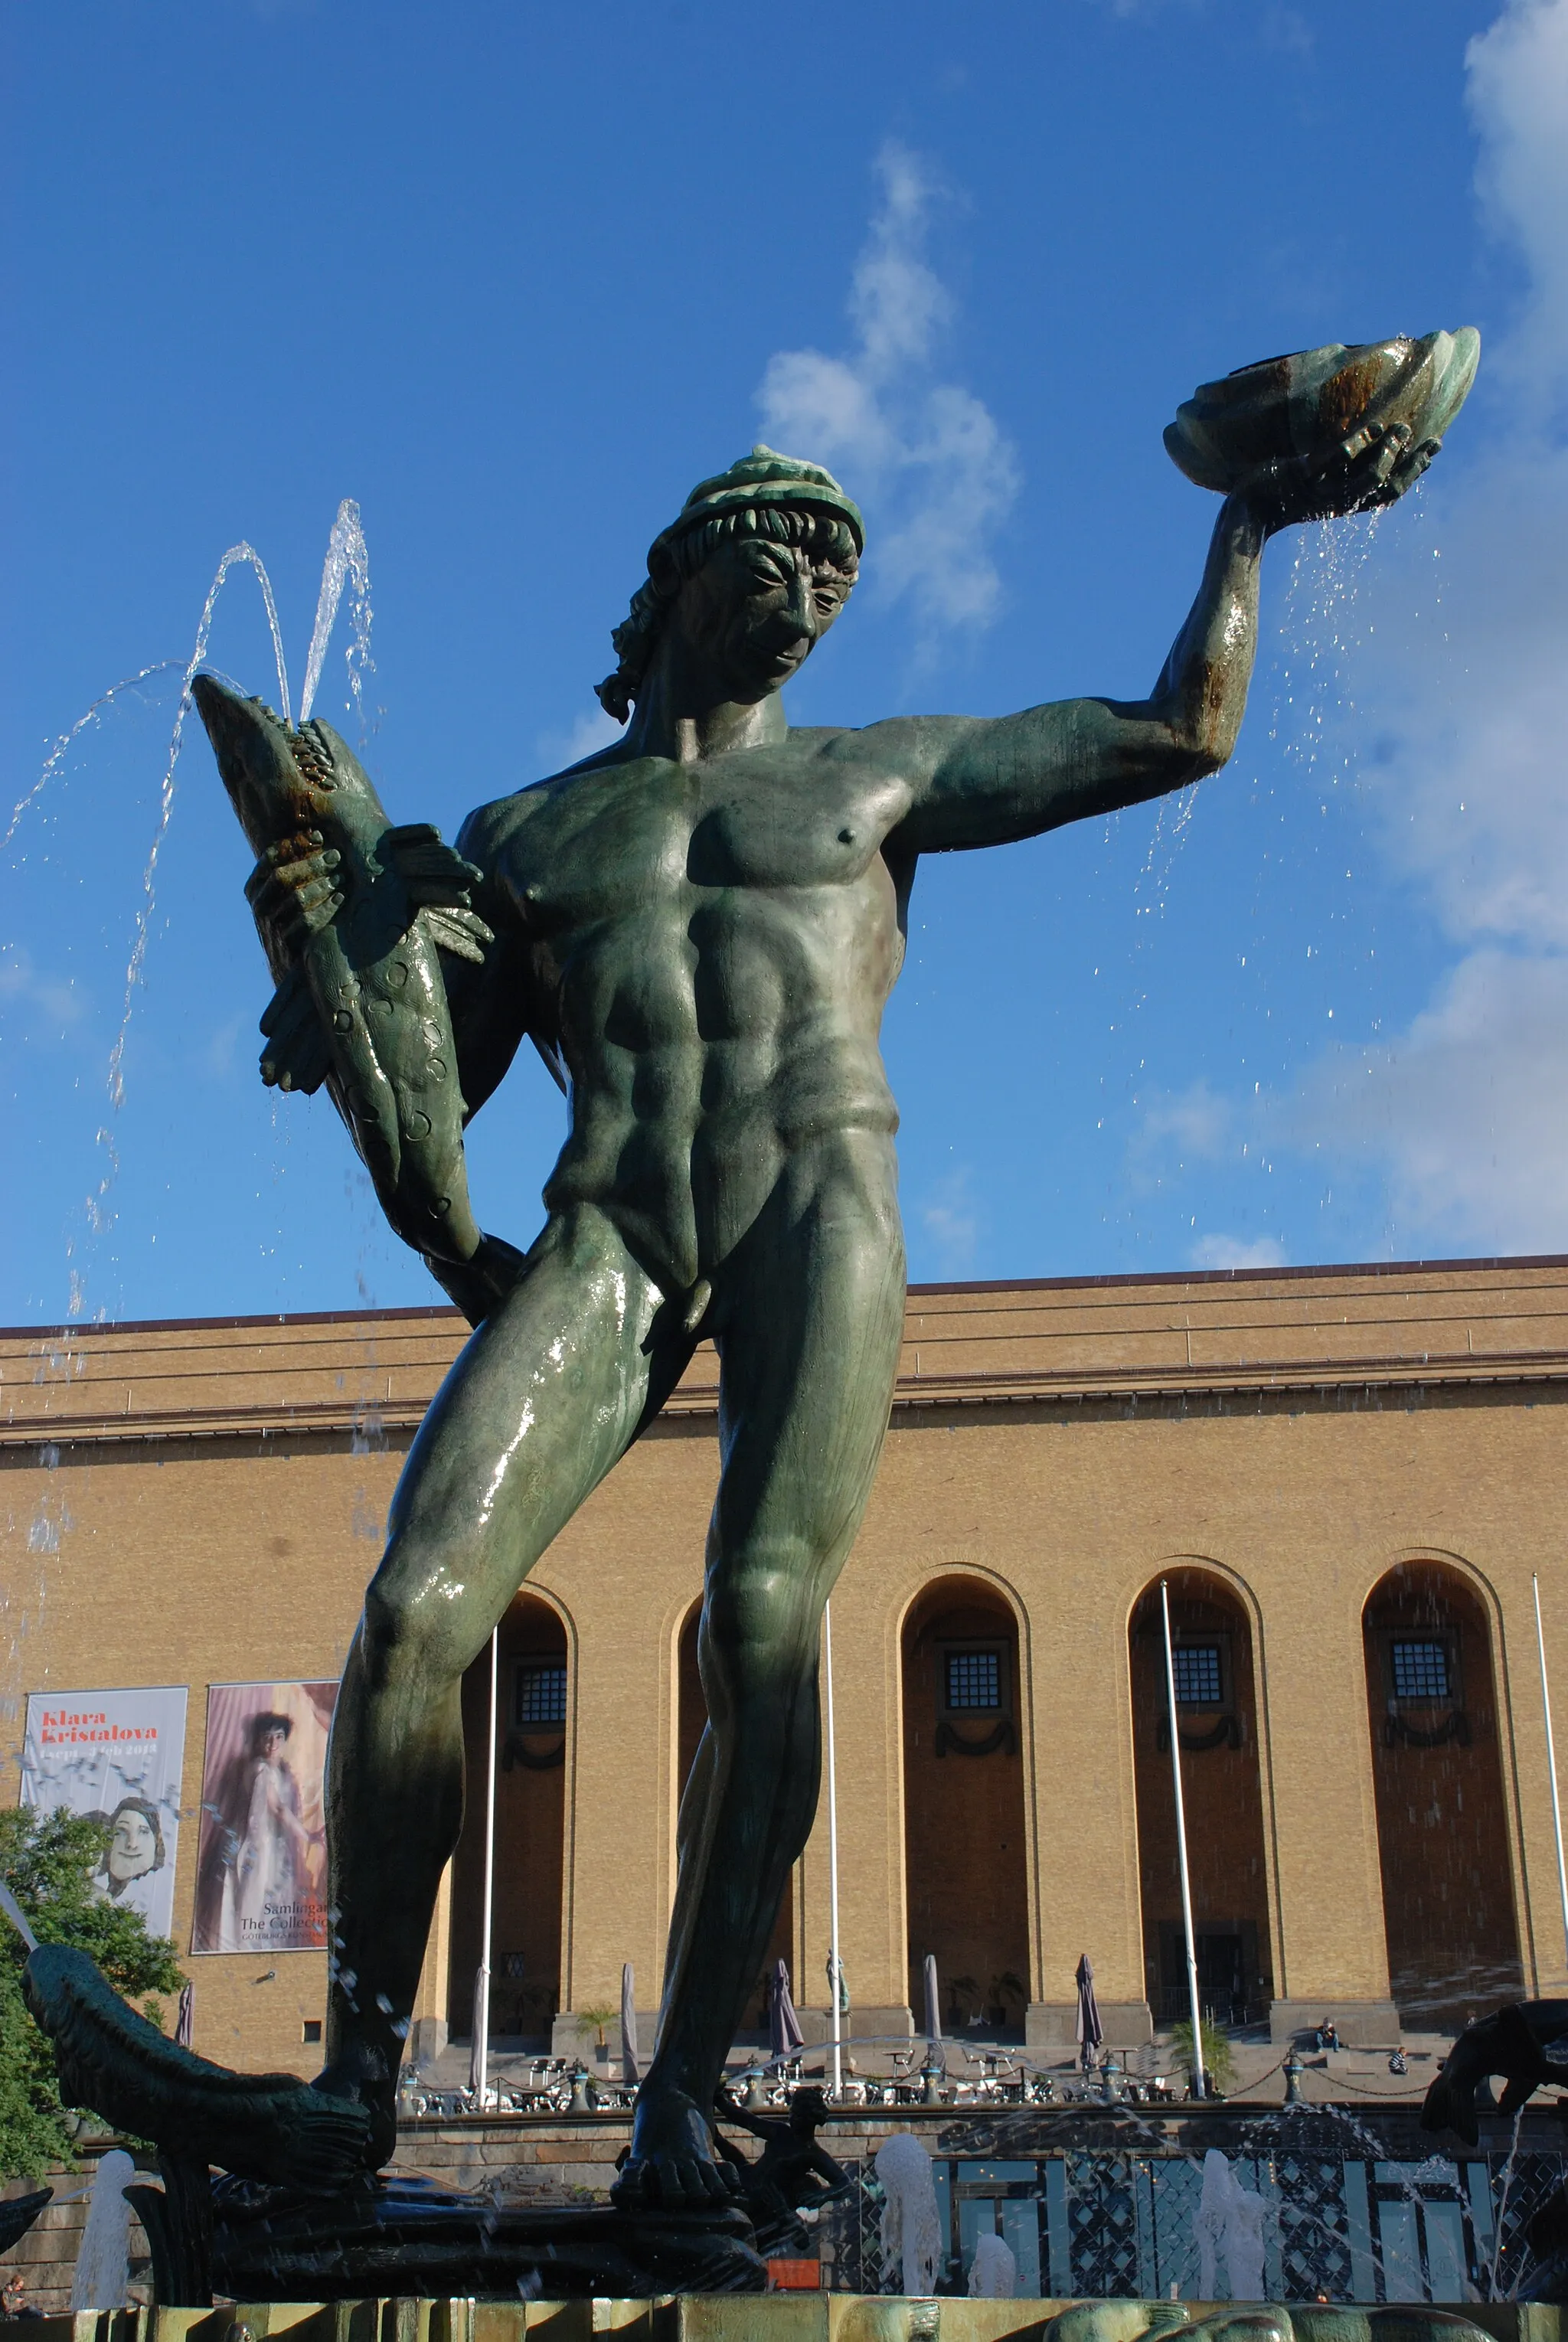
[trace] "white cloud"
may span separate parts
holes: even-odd
[[[0,1003],[13,1003],[19,1010],[38,1009],[56,1032],[80,1021],[86,1011],[86,1001],[73,979],[60,980],[40,971],[24,946],[11,945],[0,946]]]
[[[1563,674],[1568,653],[1568,453],[1512,440],[1476,464],[1434,512],[1440,544],[1367,580],[1381,651],[1375,699],[1364,697],[1356,720],[1382,736],[1375,800],[1382,841],[1397,866],[1421,882],[1449,936],[1461,944],[1503,938],[1533,947],[1568,947],[1568,736],[1563,714]]]
[[[974,1265],[979,1232],[979,1219],[970,1196],[970,1171],[962,1166],[937,1183],[931,1201],[919,1209],[917,1219],[935,1256],[936,1265],[949,1276],[956,1278]]]
[[[1523,255],[1530,290],[1513,333],[1484,354],[1482,395],[1457,425],[1471,450],[1489,426],[1490,443],[1454,483],[1439,465],[1430,495],[1440,543],[1401,563],[1377,564],[1369,582],[1380,640],[1387,780],[1382,795],[1386,839],[1400,864],[1426,885],[1447,930],[1460,942],[1501,938],[1539,948],[1568,946],[1568,756],[1560,701],[1568,622],[1568,452],[1548,428],[1568,389],[1568,0],[1515,0],[1466,51],[1469,103],[1482,137],[1477,180],[1488,215]]]
[[[1191,1249],[1190,1261],[1193,1267],[1210,1270],[1271,1268],[1285,1265],[1286,1256],[1283,1246],[1277,1239],[1268,1236],[1248,1239],[1223,1234],[1212,1234],[1201,1237]]]
[[[1530,305],[1503,358],[1513,376],[1533,389],[1547,408],[1562,397],[1568,351],[1568,8],[1562,0],[1516,0],[1466,51],[1469,103],[1483,142],[1478,180],[1483,201],[1500,231],[1518,244],[1531,274]]]
[[[914,155],[891,141],[877,158],[883,199],[855,266],[849,305],[855,346],[843,358],[808,348],[774,354],[757,395],[766,436],[793,454],[833,467],[868,513],[867,579],[885,600],[908,600],[925,639],[956,625],[983,628],[996,613],[1001,586],[988,543],[1018,494],[1016,454],[984,405],[963,386],[935,379],[933,365],[941,335],[954,313],[951,296],[924,258],[927,215],[940,191]],[[902,523],[879,532],[875,521],[880,510],[899,512]]]
[[[1207,1081],[1202,1079],[1182,1093],[1156,1095],[1146,1107],[1139,1133],[1134,1143],[1135,1155],[1174,1152],[1180,1162],[1192,1158],[1213,1160],[1222,1156],[1231,1137],[1234,1116],[1231,1103],[1213,1090]]]
[[[536,755],[548,772],[562,771],[614,743],[622,736],[624,727],[604,712],[597,708],[581,714],[570,728],[542,733],[536,740]]]
[[[1310,60],[1316,53],[1316,35],[1307,20],[1295,7],[1278,4],[1263,8],[1257,20],[1257,33],[1261,44],[1264,48],[1303,62]]]
[[[197,1062],[205,1072],[215,1080],[227,1079],[236,1069],[237,1046],[242,1033],[252,1023],[249,1016],[236,1014],[217,1025],[196,1051]]]
[[[1388,859],[1420,889],[1460,954],[1432,1000],[1400,1038],[1338,1055],[1311,1070],[1274,1126],[1323,1156],[1382,1172],[1396,1249],[1471,1245],[1487,1250],[1568,1248],[1568,1188],[1561,1171],[1568,1133],[1568,736],[1563,677],[1568,658],[1568,452],[1553,431],[1568,396],[1568,0],[1515,0],[1467,50],[1468,96],[1481,140],[1477,181],[1488,215],[1524,257],[1529,288],[1513,331],[1484,355],[1482,389],[1458,425],[1468,463],[1451,475],[1441,457],[1426,495],[1426,527],[1399,531],[1404,552],[1383,543],[1362,587],[1375,626],[1376,670],[1363,673],[1353,720],[1362,739],[1375,741],[1374,820]]]
[[[1568,1157],[1568,958],[1480,950],[1464,957],[1402,1039],[1383,1048],[1347,1053],[1315,1067],[1289,1115],[1297,1146],[1320,1142],[1340,1159],[1361,1157],[1386,1177],[1396,1250],[1432,1249],[1433,1244],[1498,1253],[1551,1251],[1568,1247],[1568,1202],[1563,1167]]]
[[[1529,267],[1530,293],[1514,330],[1486,359],[1506,395],[1505,418],[1456,493],[1442,496],[1441,627],[1433,626],[1431,591],[1418,634],[1393,640],[1403,705],[1396,706],[1390,836],[1405,866],[1426,881],[1449,931],[1460,941],[1492,937],[1553,950],[1568,945],[1568,745],[1563,726],[1562,682],[1568,636],[1568,452],[1548,428],[1568,393],[1568,0],[1516,0],[1467,51],[1470,105],[1483,137],[1477,179],[1492,218],[1515,242]],[[1384,600],[1407,593],[1408,576],[1395,576]],[[1485,408],[1460,427],[1481,428]]]

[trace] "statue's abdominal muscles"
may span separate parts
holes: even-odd
[[[792,1155],[852,1131],[890,1138],[898,1121],[877,1046],[881,1014],[903,955],[893,885],[880,856],[846,882],[803,886],[697,886],[683,876],[656,900],[627,906],[555,952],[562,1038],[574,1074],[573,1127],[545,1196],[553,1210],[588,1200],[634,1216],[643,1247],[657,1244],[671,1278],[682,1286],[713,1272],[754,1219]]]

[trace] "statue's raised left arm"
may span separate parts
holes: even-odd
[[[1267,537],[1290,523],[1340,517],[1393,503],[1423,475],[1470,387],[1479,356],[1479,336],[1470,328],[1348,349],[1339,344],[1263,362],[1201,388],[1165,433],[1166,449],[1190,479],[1224,494],[1197,597],[1151,695],[1140,701],[1087,698],[1044,706],[991,722],[937,718],[858,735],[900,770],[912,792],[911,810],[889,846],[908,853],[980,846],[1022,837],[1163,795],[1218,770],[1235,747],[1255,654],[1260,562]]]
[[[910,852],[944,851],[1004,843],[1165,794],[1217,770],[1230,757],[1240,727],[1256,647],[1259,570],[1268,525],[1249,505],[1229,497],[1220,511],[1198,595],[1151,695],[1142,702],[1088,697],[1047,704],[1000,719],[928,718],[872,727],[857,738],[903,757],[914,796],[896,842]]]

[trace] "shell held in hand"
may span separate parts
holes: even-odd
[[[1392,501],[1424,472],[1471,386],[1479,360],[1480,334],[1467,327],[1351,347],[1334,344],[1257,363],[1199,388],[1164,433],[1167,453],[1189,479],[1218,493],[1251,495],[1300,507],[1287,516],[1325,515]],[[1393,432],[1404,443],[1384,477],[1369,480],[1367,459]]]

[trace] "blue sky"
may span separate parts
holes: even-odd
[[[297,695],[328,528],[342,496],[360,503],[372,573],[371,764],[394,816],[455,826],[470,806],[544,774],[604,732],[592,694],[651,537],[696,479],[764,436],[833,465],[866,508],[871,541],[856,601],[793,693],[795,721],[858,723],[920,708],[994,713],[1084,690],[1133,696],[1152,684],[1196,584],[1213,506],[1168,464],[1160,430],[1196,382],[1281,349],[1474,322],[1485,337],[1481,381],[1430,481],[1395,514],[1271,547],[1259,672],[1236,758],[1193,796],[1019,847],[925,865],[884,1047],[899,1098],[912,1276],[945,1279],[1568,1248],[1568,830],[1559,698],[1568,623],[1568,0],[1035,2],[1033,6],[802,2],[784,17],[688,1],[574,8],[85,1],[5,15],[4,810],[32,790],[53,745],[117,677],[174,661],[83,727],[0,851],[0,1018],[6,1193],[0,1321],[212,1314],[437,1298],[419,1264],[387,1236],[326,1102],[275,1099],[254,1070],[266,980],[240,891],[248,860],[198,730],[162,794],[178,684],[218,557],[247,539],[269,566]],[[470,1139],[480,1216],[526,1243],[562,1121],[544,1074],[522,1062]],[[211,656],[251,689],[274,688],[260,594],[241,567],[217,603]],[[316,709],[348,730],[341,625]]]

